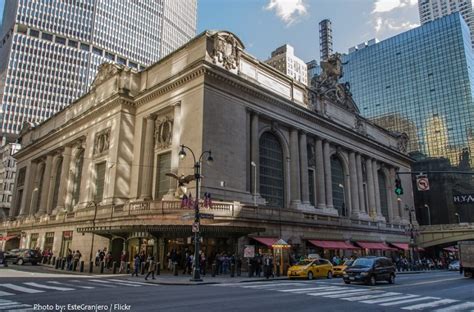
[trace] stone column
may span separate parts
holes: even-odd
[[[173,128],[172,131],[172,140],[171,144],[172,148],[171,153],[171,172],[179,176],[178,167],[179,169],[179,156],[181,137],[181,102],[177,102],[174,106]],[[168,193],[168,197],[174,198],[174,195],[176,191],[177,184],[175,179],[170,179],[170,185]]]
[[[154,141],[155,116],[147,116],[146,119],[144,146],[143,150],[142,173],[140,195],[140,199],[144,200],[148,200],[152,199],[152,191],[153,163]]]
[[[65,195],[65,199],[64,208],[70,213],[73,209],[73,205],[72,205],[74,186],[75,173],[78,168],[76,168],[77,156],[78,156],[80,151],[80,147],[76,147],[70,151],[72,154],[69,161],[69,166],[67,172],[64,174],[67,174]]]
[[[301,199],[303,204],[310,205],[309,196],[309,190],[308,167],[307,144],[307,136],[305,132],[300,132],[299,137],[300,160],[300,167],[301,171],[300,175],[301,179]]]
[[[290,129],[290,195],[291,203],[290,201],[291,206],[296,206],[301,203],[300,182],[300,162],[298,138],[298,130],[294,129]]]
[[[357,185],[359,197],[359,211],[364,214],[367,214],[367,208],[365,203],[365,199],[363,181],[362,160],[361,155],[357,153],[356,156],[356,163],[357,177],[357,181],[358,185]]]
[[[67,184],[68,186],[69,171],[71,159],[72,147],[70,146],[65,146],[62,155],[63,159],[61,173],[59,190],[58,195],[57,207],[53,207],[56,211],[64,210],[66,206]]]
[[[326,196],[324,174],[324,157],[322,140],[320,138],[316,138],[316,144],[315,148],[316,158],[316,173],[317,195],[316,193],[317,201],[317,208],[322,209],[326,209]]]
[[[375,196],[374,181],[373,172],[372,159],[368,158],[366,160],[367,177],[368,201],[369,205],[368,209],[370,217],[376,217]]]
[[[374,181],[375,204],[375,209],[377,213],[377,217],[383,217],[381,210],[381,205],[380,192],[378,174],[378,164],[375,158],[372,162],[373,173]]]
[[[324,171],[325,177],[326,199],[326,207],[329,208],[334,208],[333,204],[332,183],[332,175],[330,161],[330,145],[328,141],[324,141],[323,149],[324,157]]]
[[[42,184],[41,188],[42,186],[40,197],[40,204],[38,214],[45,214],[47,211],[47,206],[48,202],[51,179],[52,165],[53,155],[48,154],[46,158],[45,170],[44,172],[43,179],[41,182]]]
[[[251,128],[250,132],[251,139],[250,137],[251,143],[251,154],[250,161],[254,163],[255,167],[250,164],[251,174],[251,192],[255,197],[260,193],[259,186],[259,117],[257,113],[253,112],[251,116]]]
[[[57,167],[60,156],[61,155],[55,155],[53,158],[52,162],[51,173],[49,182],[48,197],[46,206],[47,208],[47,214],[51,214],[53,208],[55,208],[56,207],[52,207],[53,203],[54,191],[57,171]]]
[[[29,207],[29,215],[35,215],[38,204],[40,193],[39,195],[39,190],[41,183],[41,173],[44,169],[44,163],[39,163],[37,166],[36,172],[34,176],[31,177],[34,181],[33,186],[31,192],[32,192],[31,197],[31,201],[26,203]]]
[[[357,169],[355,152],[351,151],[349,153],[349,171],[350,185],[350,189],[352,205],[352,210],[351,215],[355,217],[356,218],[358,218],[360,212],[359,199],[359,193],[358,184]]]
[[[23,189],[23,197],[21,203],[19,214],[21,216],[27,215],[29,212],[31,198],[33,191],[34,184],[36,173],[37,175],[37,163],[35,162],[30,162],[26,172],[24,188]]]

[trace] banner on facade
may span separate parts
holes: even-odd
[[[459,194],[457,195],[453,195],[453,202],[456,204],[469,204],[474,203],[474,194]]]
[[[245,245],[244,250],[244,258],[251,258],[255,257],[255,245]]]

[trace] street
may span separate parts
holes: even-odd
[[[157,283],[167,278],[161,275],[157,280],[147,282],[142,278],[133,278],[123,275],[117,276],[108,275],[96,276],[41,273],[28,271],[27,267],[20,272],[13,266],[0,270],[0,310],[15,311],[187,311],[252,311],[256,310],[269,311],[384,311],[416,310],[435,311],[474,311],[474,280],[461,277],[458,272],[437,271],[417,274],[398,274],[395,286],[380,282],[374,287],[362,285],[345,285],[340,278],[309,281],[282,280],[239,283],[229,277],[226,282],[203,285],[165,285]],[[206,277],[205,282],[213,282],[213,277]],[[182,282],[187,283],[187,277],[182,277]]]

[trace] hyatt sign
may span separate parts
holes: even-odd
[[[453,202],[456,204],[465,204],[474,203],[474,194],[465,194],[463,195],[453,195]]]

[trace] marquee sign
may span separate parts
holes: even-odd
[[[460,194],[458,195],[453,195],[453,202],[456,204],[467,204],[474,203],[474,194]]]

